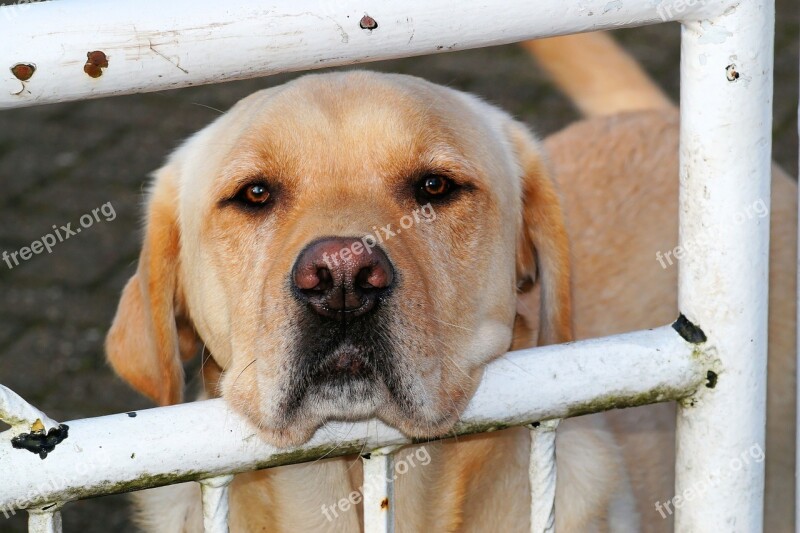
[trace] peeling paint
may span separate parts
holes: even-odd
[[[714,25],[705,21],[701,23],[701,33],[702,33],[698,39],[698,44],[722,44],[726,42],[728,38],[734,36],[731,32],[722,27]]]
[[[34,430],[29,433],[25,433],[15,436],[11,441],[12,447],[16,449],[23,449],[39,455],[40,459],[45,459],[49,453],[53,451],[55,447],[68,437],[69,426],[61,424],[57,427],[52,428],[47,432],[44,431],[44,426],[39,419],[33,425]]]
[[[32,77],[35,72],[36,68],[34,64],[30,63],[18,63],[10,68],[12,73],[18,80],[23,81],[28,81]]]
[[[87,60],[83,67],[84,72],[92,78],[98,78],[103,75],[103,70],[109,66],[108,58],[104,52],[100,51],[91,51],[87,53]]]
[[[360,19],[359,26],[363,29],[371,31],[377,29],[378,25],[377,21],[371,17],[367,13]]]
[[[707,341],[707,337],[701,328],[691,322],[681,313],[676,321],[672,325],[673,329],[679,333],[684,340],[693,344],[699,344]]]

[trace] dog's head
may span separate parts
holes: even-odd
[[[518,287],[535,280],[540,287],[539,344],[558,342],[569,338],[569,272],[567,247],[558,199],[543,166],[540,149],[526,129],[503,112],[469,95],[407,76],[355,72],[307,76],[248,97],[180,147],[156,174],[149,198],[144,241],[138,269],[126,287],[106,343],[109,360],[121,377],[161,405],[181,401],[183,385],[182,359],[193,356],[198,337],[222,369],[220,395],[261,429],[266,440],[282,446],[305,442],[325,420],[378,417],[412,436],[437,436],[449,431],[475,390],[484,364],[508,350],[513,338]]]

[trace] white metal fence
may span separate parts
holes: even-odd
[[[682,23],[680,166],[680,240],[710,242],[702,254],[687,246],[679,277],[680,320],[670,327],[517,352],[492,364],[456,431],[463,434],[529,424],[534,438],[531,454],[532,531],[552,531],[555,476],[553,429],[560,418],[619,407],[678,400],[676,493],[698,486],[754,444],[764,445],[767,330],[768,224],[740,225],[734,231],[724,223],[759,199],[770,199],[773,1],[635,0],[505,0],[492,4],[477,0],[461,0],[456,10],[449,2],[413,0],[367,4],[353,0],[302,0],[267,3],[257,0],[199,3],[192,0],[122,0],[100,5],[102,17],[93,16],[99,5],[91,0],[65,0],[27,5],[23,23],[10,12],[17,6],[0,7],[0,107],[7,108],[181,87],[290,71],[501,44],[560,34],[677,21]],[[0,510],[28,509],[31,532],[60,532],[62,505],[76,499],[194,480],[201,481],[206,531],[227,531],[227,484],[234,473],[370,449],[363,473],[369,490],[363,495],[366,531],[392,531],[392,505],[380,506],[392,493],[384,473],[391,467],[393,447],[409,441],[399,432],[380,423],[332,424],[296,450],[279,450],[253,439],[247,424],[217,400],[67,422],[69,437],[61,443],[65,429],[0,385],[0,418],[13,427],[0,435]],[[762,530],[764,463],[751,461],[716,488],[675,508],[675,530],[709,532],[731,523],[744,532]],[[103,454],[103,468],[90,468],[74,479],[63,476],[86,458]],[[46,460],[20,447],[48,453]]]

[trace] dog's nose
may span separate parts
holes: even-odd
[[[394,281],[394,271],[391,263],[383,250],[378,246],[367,246],[361,239],[341,237],[330,237],[313,242],[300,253],[293,269],[292,280],[301,299],[307,302],[315,312],[326,317],[342,319],[346,316],[360,316],[373,309],[379,297],[389,291]]]

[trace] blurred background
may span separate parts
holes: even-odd
[[[102,344],[123,285],[135,268],[140,240],[142,191],[149,173],[160,166],[169,152],[183,139],[212,121],[221,111],[255,90],[282,83],[300,74],[291,74],[217,85],[0,112],[0,250],[15,251],[52,230],[52,225],[76,224],[80,216],[110,201],[117,218],[100,222],[55,247],[51,254],[40,254],[12,269],[0,261],[0,381],[61,422],[151,406],[114,376],[104,361]],[[521,49],[513,45],[362,65],[358,68],[406,73],[477,94],[512,113],[544,137],[580,117]],[[775,61],[774,157],[791,175],[797,175],[798,13],[796,2],[778,0]],[[674,24],[618,31],[615,35],[675,101],[678,97],[679,27]],[[69,504],[63,514],[65,531],[98,533],[134,531],[125,495],[98,498]],[[26,513],[7,519],[0,514],[0,532],[26,531]],[[187,369],[187,374],[197,387],[199,366],[196,362]]]

